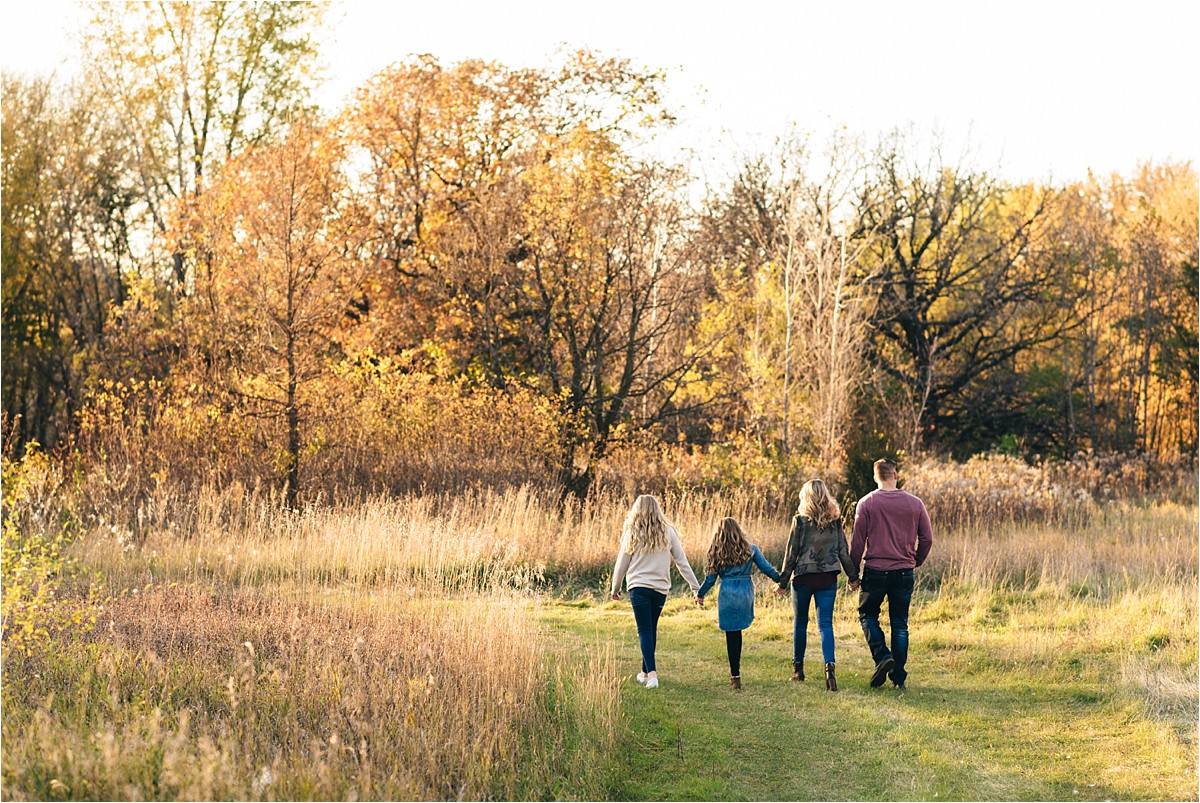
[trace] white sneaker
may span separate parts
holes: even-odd
[[[648,677],[645,682],[645,686],[647,689],[656,688],[659,686],[658,679],[657,677]]]
[[[644,673],[639,671],[636,678],[639,683],[645,684],[647,681],[647,675]]]

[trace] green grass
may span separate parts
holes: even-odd
[[[657,660],[662,686],[646,691],[633,678],[640,665],[635,626],[626,602],[549,601],[542,609],[543,623],[582,650],[602,639],[612,639],[620,673],[624,724],[610,798],[676,800],[998,799],[1002,800],[1196,799],[1196,710],[1171,720],[1149,716],[1137,695],[1119,687],[1116,668],[1131,659],[1130,646],[1108,622],[1124,613],[1128,600],[1079,602],[1052,591],[960,594],[945,590],[913,601],[908,691],[869,688],[870,657],[853,614],[853,597],[839,594],[836,627],[839,693],[824,690],[815,620],[810,625],[806,683],[790,683],[791,616],[789,603],[759,594],[757,619],[746,635],[742,664],[743,692],[730,691],[723,636],[717,628],[715,606],[699,611],[677,591],[662,616]],[[1177,659],[1195,661],[1195,633]]]

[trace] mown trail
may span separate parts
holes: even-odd
[[[658,659],[661,688],[646,691],[632,678],[640,666],[635,627],[627,602],[553,601],[542,606],[541,620],[570,654],[611,641],[622,676],[621,691],[625,727],[609,796],[616,799],[829,800],[1009,800],[1197,799],[1195,728],[1153,720],[1113,691],[1103,672],[1105,656],[1098,653],[1094,664],[1063,635],[1062,655],[1049,665],[1023,664],[983,645],[964,618],[947,617],[945,601],[915,600],[908,691],[868,688],[870,657],[853,615],[853,598],[842,590],[837,603],[838,674],[841,690],[834,695],[824,689],[815,621],[810,624],[807,682],[790,683],[791,615],[789,602],[759,593],[757,619],[747,634],[742,664],[743,692],[728,689],[728,669],[713,604],[701,612],[677,589],[661,618]],[[1036,637],[1015,613],[1003,641],[1019,652],[1022,639]]]

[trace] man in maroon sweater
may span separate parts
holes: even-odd
[[[860,622],[875,664],[870,686],[879,687],[889,677],[896,687],[903,690],[907,674],[905,667],[908,649],[908,614],[914,586],[914,569],[922,564],[928,555],[933,541],[932,530],[927,510],[919,498],[897,488],[897,467],[891,460],[882,459],[874,462],[874,478],[879,488],[859,500],[856,510],[850,554],[852,565],[857,569],[865,553],[865,563],[859,583],[851,583],[850,588],[860,590],[858,609]],[[891,633],[890,652],[879,622],[881,606],[885,598],[888,604]]]

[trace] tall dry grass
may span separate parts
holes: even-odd
[[[1002,455],[979,455],[961,463],[929,457],[901,470],[903,487],[924,499],[933,517],[943,528],[968,529],[1015,522],[1039,522],[1087,526],[1095,516],[1103,517],[1110,508],[1145,507],[1161,500],[1196,505],[1198,480],[1196,463],[1168,463],[1145,456],[1079,454],[1070,460],[1028,463],[1015,457]]]
[[[971,654],[971,647],[983,652],[994,671],[1024,674],[1034,682],[1046,670],[1073,676],[1091,666],[1105,685],[1097,694],[1111,694],[1122,715],[1170,724],[1183,744],[1196,745],[1200,692],[1200,542],[1197,538],[1198,508],[1193,504],[1165,502],[1144,507],[1126,504],[1102,505],[1089,521],[1061,524],[1038,522],[984,524],[942,531],[918,577],[924,598],[918,603],[920,638],[931,648]]]
[[[137,575],[130,583],[169,576],[197,582],[215,578],[241,585],[294,583],[308,588],[332,584],[363,586],[411,582],[433,582],[440,589],[537,587],[553,581],[592,581],[611,568],[629,500],[607,492],[563,507],[555,494],[530,488],[376,497],[354,505],[311,506],[299,512],[284,509],[274,494],[235,483],[222,490],[209,490],[187,503],[172,495],[149,499],[140,510],[137,527],[99,515],[79,549],[80,559],[112,576]],[[736,515],[764,549],[781,553],[789,522],[769,516],[758,498],[717,495],[682,494],[664,499],[666,510],[682,534],[685,549],[698,570],[716,522],[726,515]]]
[[[236,585],[383,586],[400,583],[433,583],[440,590],[492,588],[529,589],[564,583],[602,585],[615,557],[622,522],[631,498],[603,491],[587,501],[561,507],[555,494],[531,488],[375,497],[359,504],[312,506],[300,512],[283,509],[275,495],[235,483],[222,490],[209,490],[185,505],[176,496],[151,497],[141,510],[137,532],[127,524],[97,517],[76,553],[84,563],[131,584],[168,576],[198,583],[215,579]],[[928,582],[1031,587],[1044,583],[1123,587],[1131,581],[1168,582],[1196,574],[1195,503],[1164,502],[1148,506],[1124,501],[1090,503],[1070,516],[1039,517],[1036,496],[1021,516],[1013,506],[982,515],[987,499],[973,507],[963,501],[955,517],[944,513],[955,498],[927,494],[937,544],[923,573]],[[700,571],[713,527],[723,516],[735,515],[770,558],[780,561],[790,521],[757,495],[683,493],[664,497],[664,507],[677,526],[694,569]]]
[[[5,660],[4,794],[7,799],[465,799],[544,797],[568,780],[582,797],[602,796],[605,767],[616,733],[616,672],[610,651],[565,663],[537,628],[529,600],[506,595],[448,602],[398,590],[333,598],[266,587],[229,589],[171,583],[130,590],[102,612],[98,628],[79,640],[30,657]]]
[[[562,415],[555,403],[527,389],[499,390],[438,378],[403,359],[381,358],[369,352],[351,354],[325,377],[303,389],[302,452],[299,468],[301,498],[309,502],[325,498],[357,499],[364,493],[401,492],[429,487],[457,489],[480,485],[505,486],[534,482],[549,486],[554,482],[555,466],[545,456],[556,453],[561,439]],[[110,512],[143,502],[149,495],[173,492],[193,499],[206,484],[265,483],[279,490],[287,474],[285,418],[234,414],[223,387],[210,387],[207,377],[189,376],[184,368],[168,381],[103,381],[84,398],[71,448],[80,467],[85,492]]]
[[[609,491],[561,508],[556,494],[531,487],[375,497],[356,504],[313,504],[301,511],[284,510],[277,492],[236,482],[189,497],[172,492],[146,494],[114,509],[63,475],[47,475],[22,496],[6,498],[5,519],[17,537],[44,536],[49,521],[79,534],[69,551],[73,561],[104,577],[115,597],[96,612],[94,630],[56,631],[44,650],[4,655],[2,793],[9,798],[443,798],[603,797],[622,736],[616,668],[608,645],[569,655],[537,625],[538,590],[605,586],[630,495]],[[1197,517],[1195,503],[1089,502],[1079,517],[1038,516],[1040,502],[995,471],[991,484],[1030,507],[971,508],[971,516],[948,517],[949,491],[925,492],[934,516],[936,545],[920,576],[927,638],[973,644],[1019,668],[1052,665],[1059,651],[1101,650],[1128,703],[1150,716],[1194,726],[1196,661]],[[722,516],[736,515],[771,560],[780,560],[789,520],[759,494],[667,493],[664,508],[677,525],[694,568],[701,569],[711,529]],[[87,605],[87,578],[56,585],[57,606]],[[1024,617],[1018,642],[1002,626],[1014,616]],[[959,501],[965,505],[990,498],[969,492]],[[947,612],[941,636],[938,606]]]
[[[522,533],[541,509],[517,493],[453,502],[448,498],[381,500],[358,511],[347,507],[285,511],[273,495],[238,489],[201,495],[190,508],[157,509],[154,497],[141,503],[136,524],[97,516],[52,477],[57,493],[31,493],[5,499],[13,537],[41,537],[45,521],[69,521],[78,538],[69,549],[75,562],[103,578],[113,597],[94,613],[94,628],[59,629],[27,655],[4,650],[2,796],[11,799],[181,798],[186,799],[396,799],[602,797],[619,733],[617,675],[611,650],[603,643],[586,655],[569,655],[537,628],[536,598],[519,593],[536,581],[526,561],[511,559],[521,542],[493,540],[495,526]],[[56,583],[54,609],[69,609],[89,602],[88,576]],[[469,526],[484,508],[501,512],[486,528]]]
[[[1169,502],[1148,507],[1113,505],[1102,507],[1084,523],[1000,522],[941,529],[922,573],[927,582],[961,587],[1012,588],[1032,589],[1042,586],[1062,587],[1077,594],[1112,596],[1132,588],[1154,589],[1196,582],[1200,545],[1196,538],[1197,507]]]

